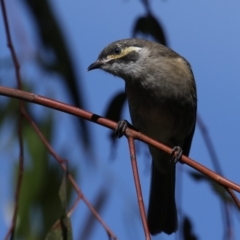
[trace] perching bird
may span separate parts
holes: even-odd
[[[182,57],[172,50],[160,44],[146,40],[133,38],[121,40],[112,43],[103,49],[96,61],[88,67],[88,70],[101,69],[121,78],[125,81],[125,88],[129,105],[130,113],[133,126],[141,132],[152,138],[173,148],[178,145],[182,150],[184,155],[188,156],[190,149],[196,121],[197,99],[196,87],[193,74],[189,63]],[[176,206],[175,199],[175,165],[170,163],[171,157],[166,153],[156,148],[149,145],[149,149],[152,157],[152,167],[151,186],[148,213],[148,224],[149,230],[152,235],[163,232],[170,234],[176,231],[178,227]]]

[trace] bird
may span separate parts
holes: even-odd
[[[197,107],[197,93],[195,79],[189,62],[183,57],[171,49],[159,43],[139,38],[129,38],[112,42],[101,51],[96,61],[88,67],[88,71],[96,69],[101,69],[113,75],[123,79],[125,83],[125,90],[128,102],[132,126],[142,133],[174,149],[177,147],[182,150],[182,154],[188,156],[190,151],[193,136],[195,130]],[[152,160],[150,187],[149,203],[147,215],[148,228],[151,235],[155,235],[163,232],[167,234],[171,234],[177,231],[178,225],[177,211],[175,197],[175,177],[176,165],[171,163],[170,155],[150,145],[148,146]]]

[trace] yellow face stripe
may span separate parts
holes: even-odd
[[[119,54],[108,55],[107,58],[108,60],[113,59],[118,59],[123,57],[127,55],[131,52],[135,51],[136,52],[140,51],[142,48],[133,46],[130,47],[128,47],[121,50],[123,51]]]

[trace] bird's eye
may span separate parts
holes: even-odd
[[[114,54],[120,54],[121,52],[121,48],[117,47],[114,49]]]

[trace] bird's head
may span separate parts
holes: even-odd
[[[148,46],[150,42],[142,39],[137,39],[131,38],[133,39],[126,39],[117,41],[112,43],[103,49],[99,56],[97,60],[88,67],[88,71],[95,69],[101,69],[124,79],[133,78],[140,74],[144,69],[143,63],[143,59],[149,55],[149,50]]]
[[[176,86],[172,89],[178,89],[180,85],[184,85],[187,90],[189,85],[193,86],[193,75],[190,66],[186,60],[177,53],[161,44],[143,39],[132,38],[130,39],[118,40],[105,47],[100,54],[97,60],[88,67],[88,71],[95,69],[101,69],[123,79],[130,84],[131,83],[139,83],[148,88],[150,87],[155,88],[156,85],[161,88],[165,85],[171,88],[171,86]]]

